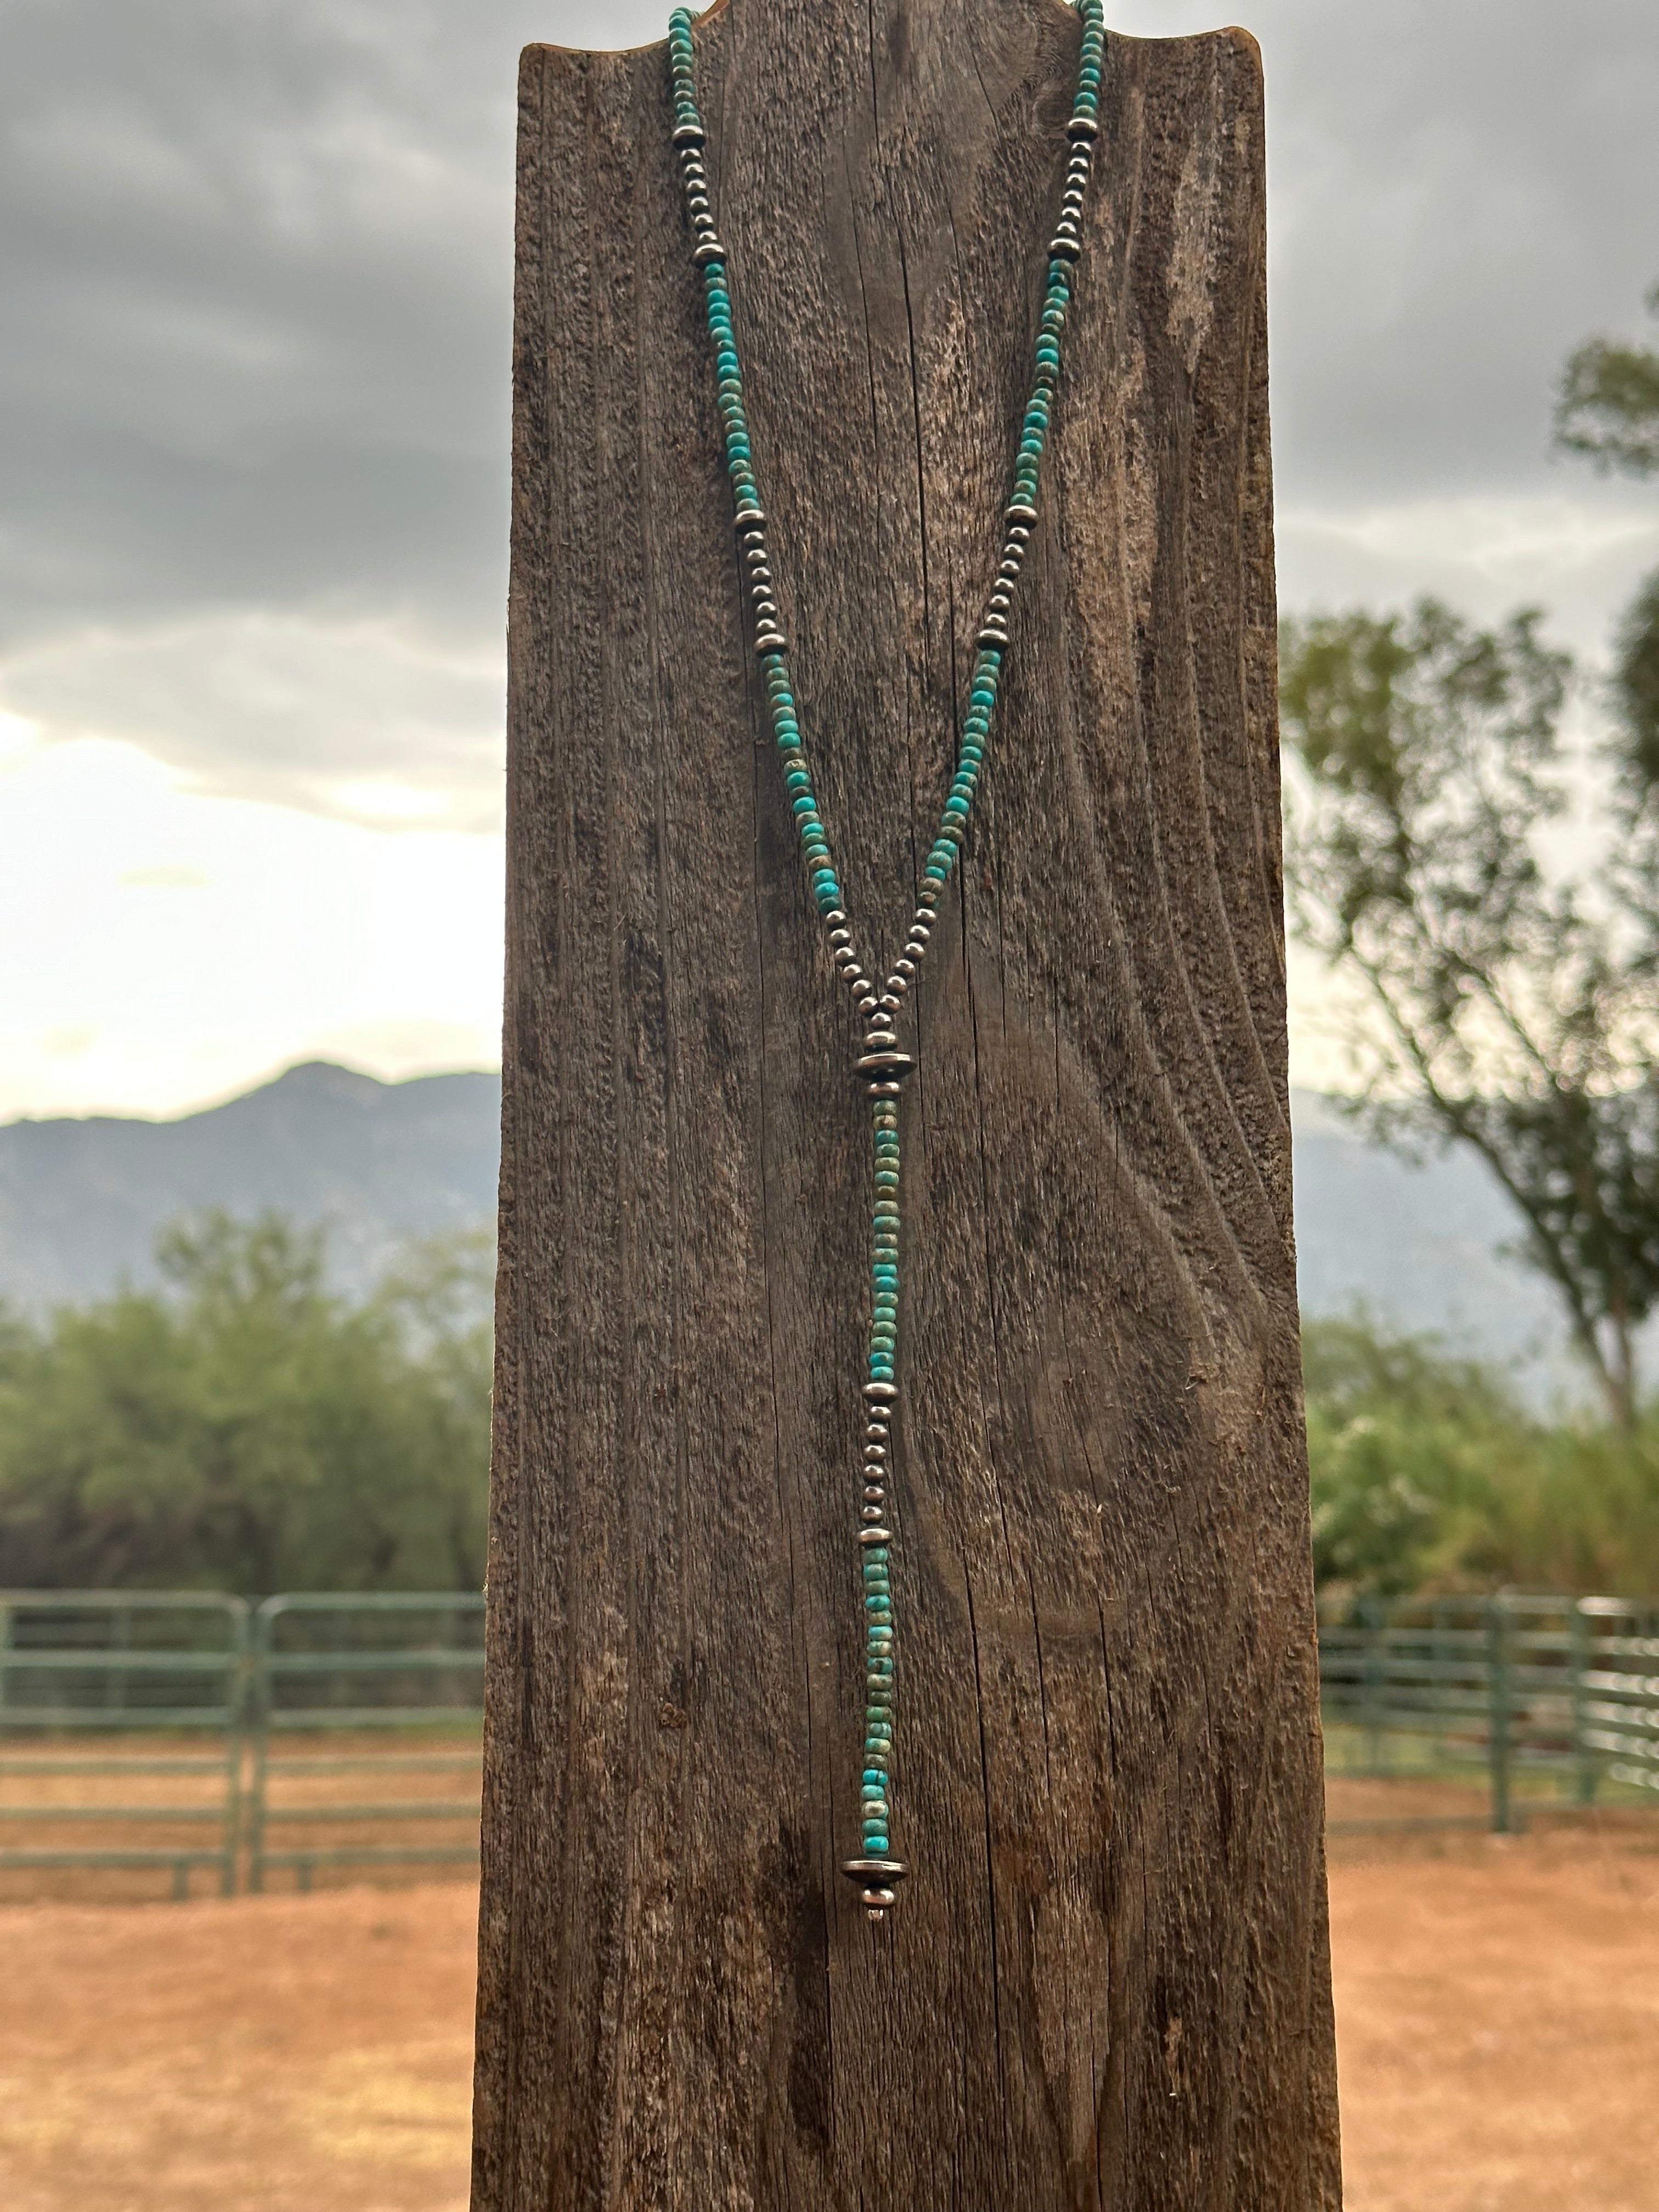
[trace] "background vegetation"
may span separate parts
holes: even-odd
[[[1509,1376],[1425,1339],[1391,1336],[1359,1321],[1318,1320],[1304,1327],[1316,1577],[1322,1589],[1395,1594],[1431,1589],[1518,1589],[1634,1596],[1659,1595],[1659,1412],[1639,1410],[1632,1425],[1567,1413],[1543,1418],[1528,1409]]]
[[[1547,1279],[1613,1425],[1633,1440],[1642,1421],[1636,1350],[1643,1324],[1659,1310],[1659,573],[1620,617],[1601,700],[1605,732],[1593,749],[1565,742],[1562,718],[1576,680],[1571,659],[1546,643],[1541,611],[1525,608],[1490,630],[1427,599],[1407,614],[1353,611],[1285,623],[1279,655],[1284,736],[1289,762],[1286,878],[1292,929],[1352,987],[1344,1027],[1362,1090],[1352,1108],[1386,1143],[1459,1145],[1479,1155],[1515,1210],[1519,1256]],[[1659,477],[1659,351],[1592,338],[1567,362],[1557,404],[1557,444],[1603,468]]]
[[[322,1238],[270,1216],[248,1224],[217,1214],[169,1231],[160,1244],[162,1284],[30,1324],[0,1319],[0,1587],[204,1587],[259,1596],[278,1589],[469,1589],[483,1580],[489,1443],[491,1251],[485,1234],[417,1245],[369,1300],[352,1304],[328,1291]],[[1356,1319],[1310,1321],[1304,1332],[1317,1577],[1327,1592],[1528,1588],[1640,1595],[1659,1593],[1659,1409],[1632,1425],[1531,1411],[1510,1377],[1426,1339],[1392,1336]]]
[[[279,1589],[477,1589],[483,1576],[491,1349],[488,1295],[493,1262],[487,1237],[451,1238],[417,1247],[368,1302],[349,1305],[326,1288],[322,1237],[270,1216],[248,1224],[216,1214],[168,1231],[158,1247],[163,1285],[58,1313],[44,1326],[0,1319],[0,1587],[202,1586],[259,1596]]]

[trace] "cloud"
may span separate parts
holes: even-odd
[[[99,736],[128,741],[185,774],[196,790],[290,805],[392,828],[410,823],[492,832],[501,824],[504,673],[499,646],[483,629],[476,638],[404,616],[339,617],[279,609],[204,612],[147,625],[78,629],[45,637],[0,665],[0,689],[15,711],[60,739]]]
[[[415,827],[397,836],[289,808],[200,795],[135,745],[86,738],[21,750],[0,763],[0,814],[8,845],[0,878],[0,1112],[176,1111],[228,1093],[299,1058],[336,1055],[391,1076],[431,1066],[489,1065],[499,1055],[502,886],[500,848],[494,839]]]
[[[392,1068],[490,1054],[497,980],[515,64],[525,41],[635,45],[662,36],[667,0],[0,0],[6,54],[0,106],[0,877],[12,947],[58,933],[51,951],[8,966],[0,1103],[186,1103],[266,1070],[287,1053],[337,1048]],[[1563,356],[1593,328],[1632,331],[1659,264],[1659,9],[1641,0],[1401,0],[1382,10],[1327,0],[1261,0],[1248,12],[1267,67],[1275,459],[1286,604],[1399,603],[1427,584],[1483,615],[1541,599],[1575,646],[1593,651],[1637,575],[1659,558],[1654,489],[1606,484],[1548,453],[1550,397]],[[1161,36],[1212,27],[1210,0],[1126,0],[1114,27]],[[730,0],[757,17],[799,0]]]
[[[505,570],[514,63],[521,42],[634,44],[662,35],[662,7],[497,0],[9,0],[0,112],[0,278],[8,307],[0,359],[0,702],[58,738],[94,729],[137,741],[216,788],[348,811],[387,781],[433,791],[445,821],[488,822],[498,776]],[[1381,14],[1316,0],[1264,0],[1253,16],[1269,71],[1277,462],[1286,507],[1342,518],[1451,495],[1565,501],[1570,540],[1617,495],[1547,459],[1549,391],[1563,352],[1591,325],[1631,321],[1659,262],[1650,214],[1659,191],[1659,19],[1648,0],[1584,0],[1565,24],[1558,6],[1402,3]],[[1211,14],[1172,0],[1134,0],[1116,26],[1145,35],[1207,27]]]

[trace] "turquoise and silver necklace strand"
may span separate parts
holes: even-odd
[[[898,1047],[896,1018],[921,966],[966,830],[1009,647],[1008,617],[1036,518],[1041,467],[1060,368],[1062,338],[1081,247],[1081,217],[1097,143],[1104,37],[1103,0],[1073,0],[1084,23],[1076,95],[1067,128],[1070,155],[1060,221],[1048,248],[1047,287],[999,567],[980,630],[959,757],[902,954],[879,988],[861,969],[806,757],[755,471],[725,251],[714,222],[691,34],[693,14],[681,7],[669,18],[675,146],[714,352],[728,470],[733,485],[738,556],[776,746],[812,892],[834,957],[866,1028],[854,1073],[872,1099],[874,1149],[872,1275],[858,1536],[862,1570],[866,1685],[860,1853],[843,1864],[872,1921],[890,1911],[908,1866],[893,1853],[895,1681],[892,1534],[887,1523],[891,1440],[899,1398],[896,1358],[900,1284],[900,1097],[915,1061]]]

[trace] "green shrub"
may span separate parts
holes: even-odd
[[[207,1586],[260,1595],[278,1589],[477,1588],[483,1579],[491,1351],[480,1281],[489,1255],[477,1237],[424,1247],[366,1304],[349,1305],[326,1289],[322,1237],[270,1217],[249,1224],[218,1214],[167,1231],[158,1248],[164,1286],[58,1313],[42,1328],[9,1321],[0,1333],[0,1586]]]
[[[1359,1320],[1310,1322],[1304,1331],[1316,1575],[1322,1589],[1394,1594],[1419,1589],[1478,1589],[1513,1587],[1644,1596],[1659,1592],[1659,1416],[1646,1414],[1629,1438],[1588,1418],[1542,1419],[1527,1410],[1504,1374],[1452,1353],[1431,1339],[1395,1336]]]

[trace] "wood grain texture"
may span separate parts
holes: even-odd
[[[528,50],[522,64],[511,651],[508,982],[474,2212],[1327,2212],[1340,2203],[1306,1487],[1291,1232],[1279,834],[1260,61],[1243,33],[1109,46],[1102,153],[1045,492],[978,813],[921,998],[918,1078],[906,1099],[906,1273],[895,1573],[901,1669],[895,1843],[916,1868],[890,1923],[872,1929],[836,1867],[855,1846],[860,1682],[854,1487],[870,1198],[867,1109],[848,1073],[858,1042],[805,891],[743,625],[707,342],[671,157],[665,56]],[[696,33],[711,155],[803,718],[861,945],[890,960],[947,782],[1026,385],[1079,32],[1053,0],[724,0]]]

